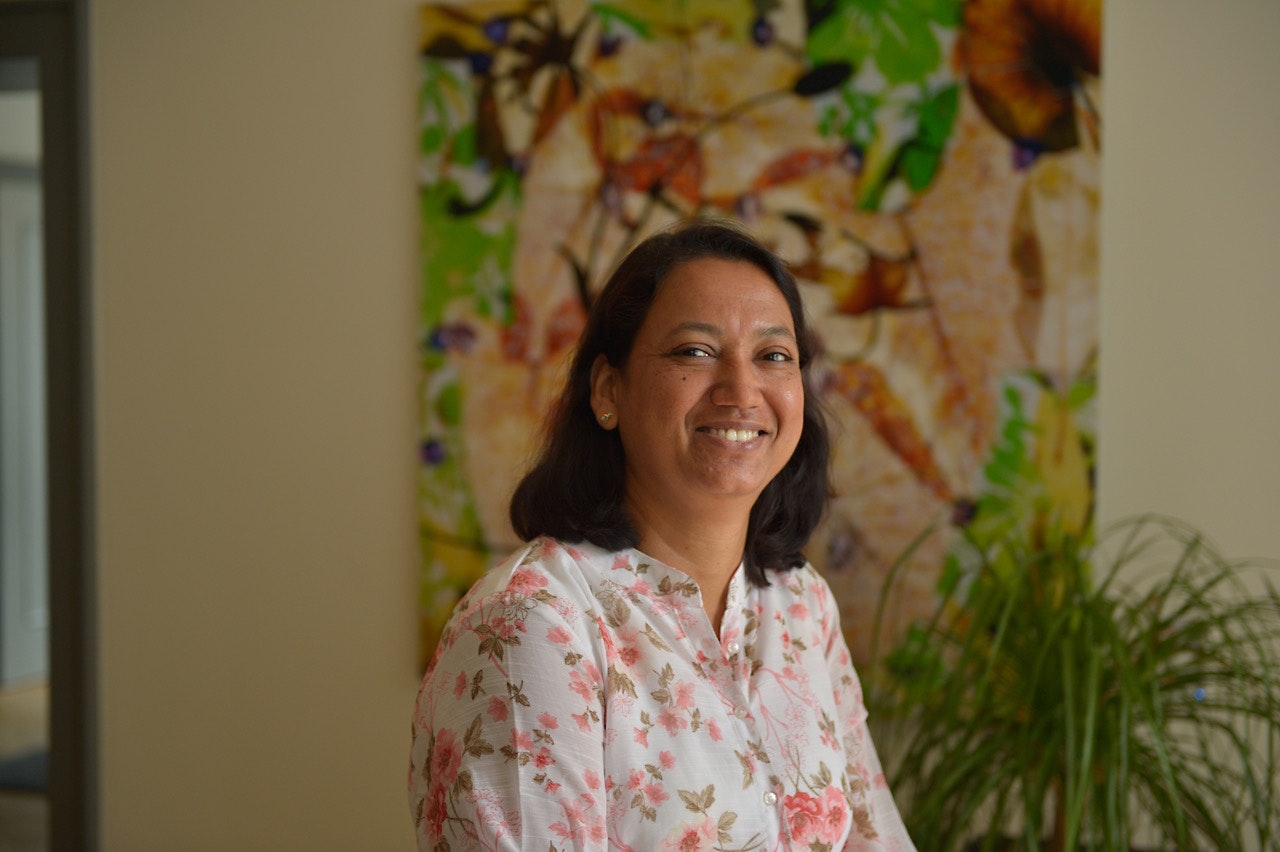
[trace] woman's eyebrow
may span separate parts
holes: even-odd
[[[758,336],[763,338],[766,337],[782,337],[795,342],[795,335],[790,329],[784,326],[772,326],[762,330]]]
[[[692,332],[710,335],[710,336],[719,337],[723,335],[723,331],[720,327],[710,323],[694,321],[685,321],[670,329],[666,336],[668,337],[688,332]]]
[[[696,321],[684,321],[673,328],[665,335],[668,337],[688,332],[693,332],[718,337],[723,336],[723,329],[715,324]],[[776,325],[761,329],[756,336],[760,338],[768,338],[781,337],[794,341],[796,336],[787,326]]]

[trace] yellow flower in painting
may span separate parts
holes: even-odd
[[[1043,480],[1049,511],[1061,531],[1075,536],[1083,532],[1088,521],[1092,498],[1088,462],[1074,413],[1065,398],[1047,390],[1040,394],[1036,417],[1037,436],[1036,453],[1036,465]]]

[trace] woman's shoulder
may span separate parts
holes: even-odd
[[[538,537],[512,551],[479,578],[455,608],[455,622],[466,622],[478,610],[486,609],[497,603],[507,606],[520,606],[527,609],[539,604],[553,604],[556,609],[589,607],[594,598],[599,578],[614,556],[593,545],[564,542],[550,537]]]
[[[554,586],[555,591],[570,592],[592,584],[591,579],[611,560],[611,555],[593,545],[566,542],[550,537],[543,536],[531,540],[511,552],[487,571],[474,586],[468,596],[491,596],[497,594],[529,594],[548,586]]]
[[[831,599],[832,591],[828,582],[819,570],[807,560],[802,566],[788,570],[768,570],[766,575],[770,582],[768,588],[785,597],[799,598],[815,602],[825,602]]]
[[[431,668],[442,665],[446,668],[477,655],[504,659],[516,652],[523,657],[543,655],[549,650],[561,655],[560,644],[590,642],[592,619],[588,616],[595,607],[595,576],[599,562],[610,556],[597,548],[584,548],[549,538],[538,538],[524,544],[487,571],[457,604],[440,640]],[[535,639],[552,638],[553,642],[531,642]]]
[[[786,571],[768,571],[767,576],[770,581],[769,586],[759,590],[763,607],[809,618],[817,617],[825,630],[839,630],[839,608],[830,585],[821,572],[810,562],[806,561],[802,566]]]

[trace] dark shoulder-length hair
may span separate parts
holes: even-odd
[[[617,430],[605,430],[597,423],[590,403],[592,366],[601,353],[612,366],[624,369],[634,341],[661,284],[678,266],[704,258],[747,262],[762,270],[775,282],[788,304],[797,338],[804,393],[802,434],[792,457],[758,497],[751,510],[744,559],[748,579],[757,586],[769,585],[765,570],[790,570],[805,564],[803,550],[825,510],[829,494],[829,431],[822,407],[812,385],[810,367],[815,347],[794,276],[779,258],[743,230],[725,222],[695,219],[661,232],[640,243],[623,260],[592,305],[564,387],[548,416],[542,448],[533,466],[516,487],[509,508],[514,531],[525,541],[544,534],[568,542],[588,541],[609,551],[638,546],[639,536],[624,500],[625,460]]]

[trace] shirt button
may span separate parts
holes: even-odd
[[[771,806],[775,804],[777,800],[777,794],[772,791],[764,793],[763,800],[766,806]]]
[[[728,653],[732,655],[738,653],[741,648],[740,644],[736,641],[732,641],[728,644],[727,649]]]
[[[743,719],[747,716],[747,709],[744,705],[739,705],[734,708],[733,712],[736,718]]]

